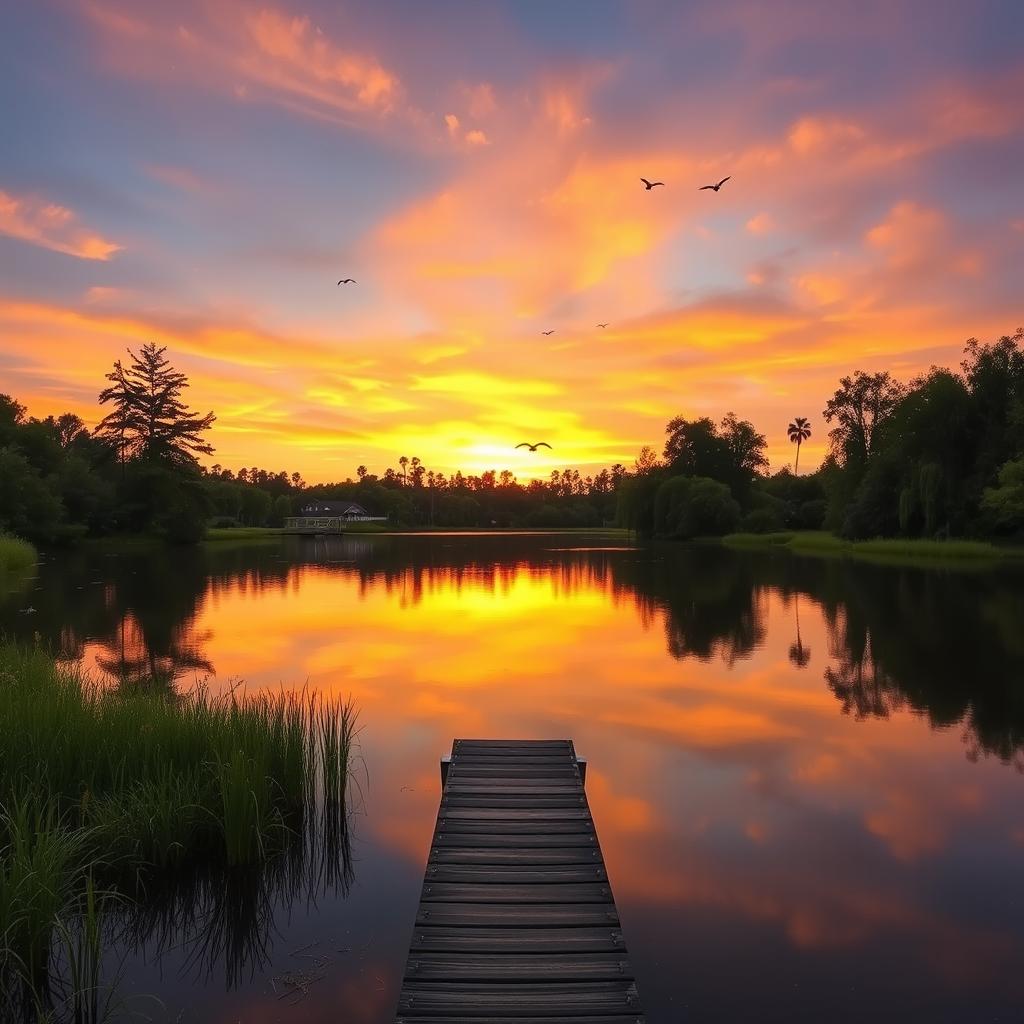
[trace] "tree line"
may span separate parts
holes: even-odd
[[[1024,328],[988,344],[969,339],[958,371],[936,366],[903,385],[886,372],[857,371],[843,378],[821,414],[828,427],[828,454],[819,470],[801,477],[787,469],[768,475],[765,436],[730,412],[723,420],[674,418],[668,425],[662,457],[647,447],[619,490],[618,522],[645,535],[682,538],[742,531],[825,528],[850,539],[881,537],[1019,537],[1024,534]],[[786,432],[797,448],[812,435],[807,417],[796,417]]]
[[[936,367],[903,385],[886,372],[857,371],[843,378],[821,414],[829,429],[829,454],[815,473],[768,472],[766,436],[731,412],[721,419],[676,417],[668,423],[662,454],[643,447],[631,469],[619,464],[587,476],[572,468],[552,471],[549,479],[521,483],[510,470],[446,474],[405,455],[378,476],[359,465],[354,479],[308,486],[297,472],[201,465],[198,458],[214,455],[206,436],[217,417],[193,412],[183,400],[188,378],[169,363],[165,349],[148,343],[125,364],[117,360],[98,399],[107,412],[92,432],[73,413],[38,420],[8,394],[0,397],[0,529],[43,543],[111,533],[156,533],[179,543],[200,539],[208,525],[279,525],[310,499],[353,501],[403,527],[592,527],[616,523],[645,535],[679,539],[732,532],[827,528],[849,538],[878,537],[1016,536],[1024,533],[1024,329],[988,344],[970,339],[959,371]],[[786,429],[798,452],[814,428],[800,415]]]
[[[620,464],[583,477],[576,468],[552,472],[550,479],[522,484],[510,470],[447,474],[427,467],[420,458],[403,456],[379,477],[360,465],[354,479],[308,487],[298,472],[274,471],[255,466],[233,469],[198,462],[215,452],[205,437],[217,417],[193,412],[183,399],[189,379],[170,364],[164,348],[148,343],[126,363],[116,361],[97,400],[108,411],[92,432],[73,412],[43,419],[28,416],[27,408],[9,395],[0,395],[0,530],[45,543],[120,533],[154,533],[179,543],[199,540],[208,525],[279,526],[312,498],[355,501],[399,526],[486,526],[587,527],[610,523],[615,517],[615,493],[627,470]]]

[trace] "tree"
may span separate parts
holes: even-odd
[[[53,424],[58,441],[63,449],[67,449],[86,432],[85,425],[81,418],[72,413],[64,413],[57,417]]]
[[[740,507],[725,484],[708,478],[676,476],[662,482],[654,497],[654,516],[655,532],[671,538],[686,539],[701,536],[721,536],[736,529],[740,519]]]
[[[657,456],[653,449],[649,446],[644,445],[641,449],[635,461],[635,472],[638,474],[646,474],[657,468],[659,464]]]
[[[164,355],[166,348],[147,342],[138,355],[128,349],[133,362],[126,370],[119,359],[106,377],[111,384],[99,394],[100,404],[113,403],[114,409],[107,414],[96,429],[96,435],[117,445],[123,461],[130,457],[148,461],[165,462],[183,467],[196,467],[198,454],[212,454],[213,448],[201,436],[216,421],[212,411],[203,416],[193,414],[181,400],[181,394],[189,385],[187,375],[173,369]]]
[[[704,417],[694,420],[688,420],[683,417],[675,417],[666,426],[667,439],[664,450],[664,459],[676,474],[692,476],[705,476],[720,480],[727,475],[730,459],[725,440],[719,436],[716,426],[710,418]]]
[[[0,532],[7,531],[28,539],[51,540],[64,512],[60,499],[22,453],[10,447],[0,447],[0,481],[4,482],[0,489]]]
[[[366,465],[359,465],[356,470],[357,476],[359,481],[363,481],[366,477],[368,472]]]
[[[406,468],[409,463],[409,458],[403,455],[399,459],[399,463],[401,467],[403,485],[407,485],[407,472]]]
[[[851,377],[843,377],[833,397],[828,400],[823,416],[827,423],[837,422],[829,434],[832,454],[842,466],[852,461],[863,465],[878,447],[879,432],[896,408],[903,395],[903,387],[886,372],[871,374],[859,370]]]
[[[1024,456],[1015,460],[1007,461],[1001,468],[998,475],[998,487],[985,488],[981,501],[982,509],[997,531],[1010,533],[1024,531]]]
[[[790,423],[787,429],[788,436],[791,442],[797,444],[797,451],[794,470],[794,475],[798,475],[798,471],[800,448],[803,442],[811,436],[811,430],[809,426],[809,421],[803,417],[795,417],[794,421]]]

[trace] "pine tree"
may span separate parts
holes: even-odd
[[[100,404],[113,403],[114,407],[96,428],[96,434],[112,443],[118,448],[122,461],[132,458],[168,462],[181,466],[195,466],[197,454],[211,454],[214,450],[200,435],[208,430],[217,417],[211,412],[202,417],[192,413],[181,399],[181,392],[190,385],[186,375],[174,369],[164,355],[166,348],[147,342],[138,355],[128,349],[133,362],[126,370],[119,359],[105,378],[112,383],[99,394]]]

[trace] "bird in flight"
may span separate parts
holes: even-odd
[[[721,187],[726,181],[730,180],[731,176],[727,176],[716,184],[702,186],[697,190],[702,190],[711,189],[718,192]]]
[[[607,323],[598,323],[596,326],[599,328],[605,328],[610,325]]]
[[[652,182],[645,178],[641,177],[640,179],[644,185],[646,190],[651,190],[655,187],[660,186],[664,186],[664,182],[658,181]]]
[[[541,331],[542,335],[547,336],[551,335],[556,332],[553,330],[548,330],[546,331]]]
[[[338,285],[346,284],[351,283],[357,283],[354,279],[350,278],[346,278],[338,281]]]
[[[532,444],[525,442],[515,445],[516,448],[528,448],[530,452],[536,452],[539,447],[543,446],[551,449],[551,445],[545,442],[539,442]]]

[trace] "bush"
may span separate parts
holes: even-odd
[[[699,536],[721,536],[736,530],[740,520],[740,508],[727,486],[709,478],[677,476],[666,480],[655,495],[655,526],[658,533],[669,538],[688,539]]]
[[[824,524],[827,510],[827,502],[824,498],[803,502],[798,508],[793,527],[804,530],[821,530]]]
[[[758,534],[776,533],[782,531],[784,524],[782,518],[774,507],[767,506],[756,508],[746,514],[741,521],[741,527],[743,531]]]
[[[0,532],[0,572],[9,571],[13,572],[26,570],[36,562],[37,554],[35,548],[28,542]]]
[[[1024,457],[1005,462],[998,473],[999,487],[985,488],[981,501],[986,526],[993,532],[1008,534],[1024,531]]]
[[[174,506],[158,517],[155,526],[167,542],[173,544],[198,544],[203,538],[206,531],[206,520],[201,510],[192,505],[182,502]]]

